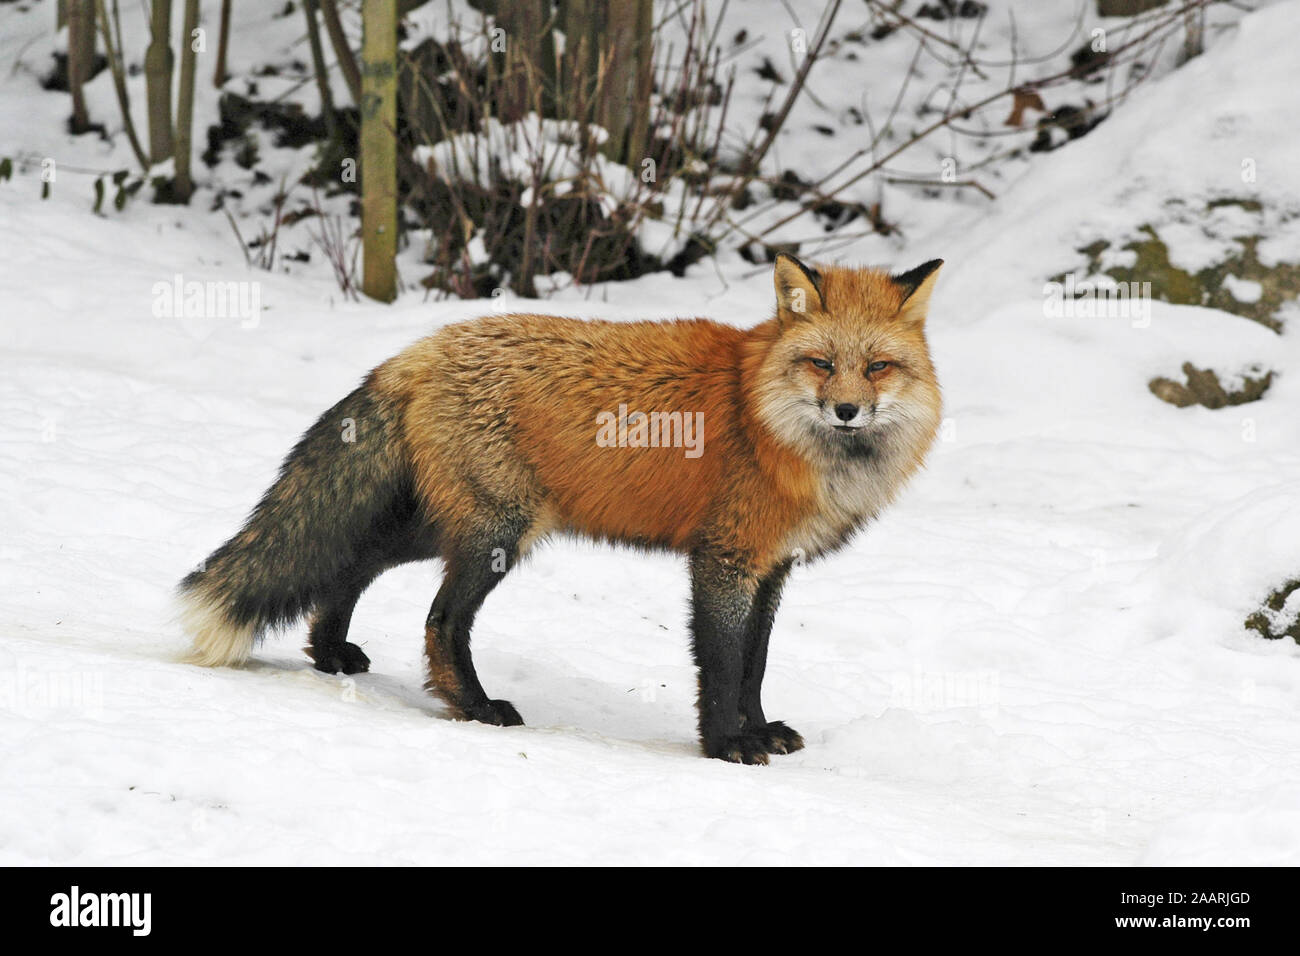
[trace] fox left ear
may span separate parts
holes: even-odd
[[[939,270],[944,263],[942,259],[934,259],[902,274],[892,277],[892,280],[902,293],[903,299],[899,314],[900,320],[922,324],[925,320],[931,295],[936,282]]]

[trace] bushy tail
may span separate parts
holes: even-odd
[[[246,661],[257,638],[267,629],[292,624],[351,574],[377,539],[411,518],[413,506],[409,468],[401,444],[395,410],[362,386],[328,411],[307,431],[287,457],[278,475],[240,531],[180,582],[181,623],[194,642],[188,661],[205,666],[237,665]]]

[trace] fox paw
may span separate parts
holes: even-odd
[[[769,749],[760,733],[750,732],[744,732],[725,738],[715,745],[705,747],[707,756],[732,762],[755,765],[766,765],[769,761]]]
[[[520,726],[524,724],[523,719],[515,708],[509,701],[497,699],[487,699],[478,704],[461,708],[465,718],[487,724],[499,726]]]
[[[763,743],[768,753],[775,754],[789,754],[804,748],[804,742],[802,736],[796,731],[780,721],[773,721],[752,731]]]
[[[330,674],[341,673],[347,674],[362,673],[369,671],[370,660],[360,647],[351,643],[346,642],[321,648],[307,647],[307,653],[314,660],[316,669]]]

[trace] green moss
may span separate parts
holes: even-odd
[[[1168,247],[1159,237],[1151,226],[1145,225],[1138,229],[1146,238],[1135,240],[1127,244],[1123,248],[1136,254],[1137,260],[1133,267],[1114,266],[1107,273],[1117,281],[1130,282],[1150,282],[1153,297],[1161,301],[1184,305],[1207,305],[1208,292],[1195,276],[1172,264],[1169,259]]]
[[[1153,299],[1176,304],[1210,307],[1254,320],[1278,333],[1283,323],[1276,316],[1286,302],[1300,298],[1300,263],[1281,263],[1270,266],[1261,262],[1258,253],[1261,234],[1232,236],[1237,250],[1217,264],[1195,272],[1178,267],[1170,261],[1168,246],[1158,233],[1158,227],[1149,223],[1138,227],[1138,236],[1121,247],[1137,257],[1133,265],[1102,267],[1103,254],[1112,246],[1107,240],[1097,240],[1076,250],[1087,259],[1083,275],[1107,275],[1119,283],[1150,282]],[[1205,205],[1205,215],[1218,208],[1235,207],[1251,213],[1264,213],[1259,201],[1247,198],[1226,197],[1212,200]],[[1234,297],[1226,283],[1228,277],[1258,283],[1262,293],[1255,302],[1243,302]],[[1180,218],[1186,217],[1187,211],[1180,206],[1175,214]],[[1063,282],[1067,273],[1062,273],[1052,281]]]
[[[1282,612],[1290,595],[1300,589],[1300,579],[1294,579],[1287,582],[1272,593],[1264,603],[1264,607],[1250,615],[1244,623],[1247,628],[1255,631],[1266,639],[1275,640],[1290,637],[1300,645],[1300,616],[1285,629],[1275,630],[1275,616]]]

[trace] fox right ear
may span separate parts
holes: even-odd
[[[783,319],[791,317],[804,318],[810,312],[823,311],[824,307],[820,289],[821,274],[792,255],[783,252],[777,254],[774,266],[774,281],[778,310],[778,317]]]

